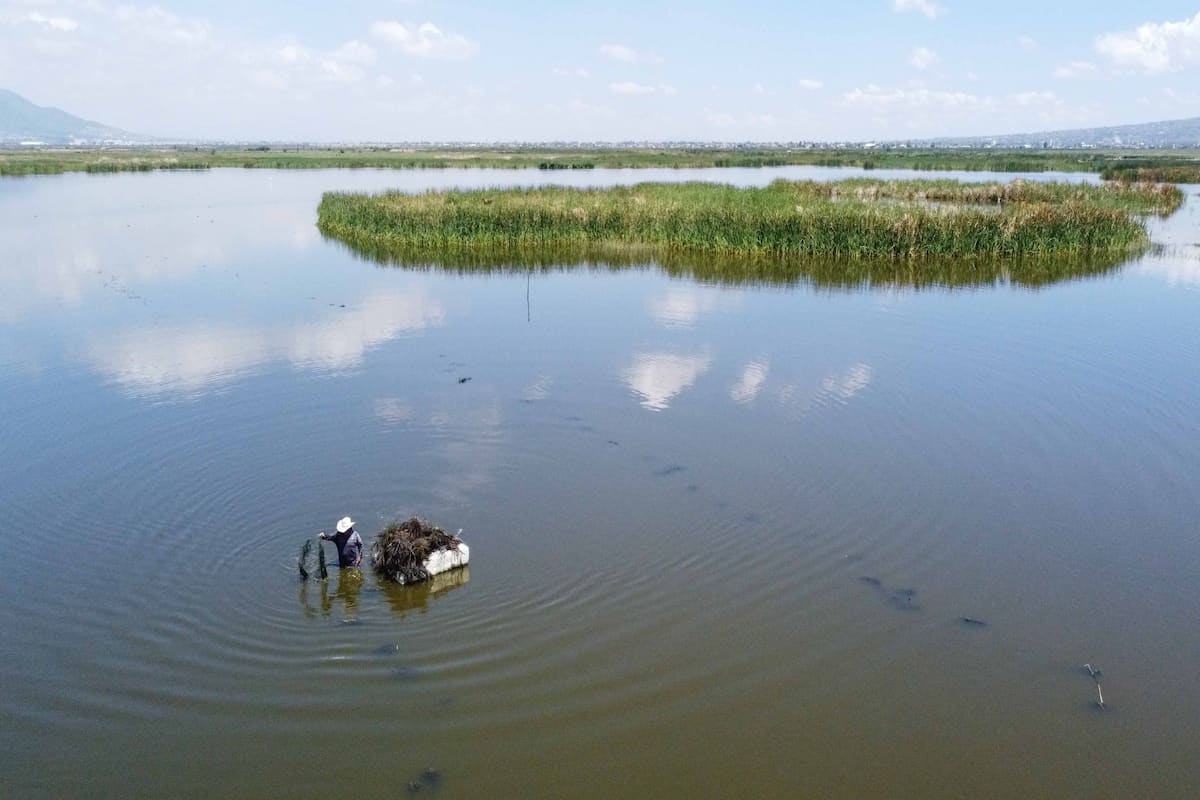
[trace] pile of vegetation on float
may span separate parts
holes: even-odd
[[[430,575],[426,568],[426,560],[437,551],[456,549],[462,542],[457,536],[416,517],[401,522],[393,521],[377,534],[372,544],[372,565],[380,577],[402,584],[411,584],[428,579]]]

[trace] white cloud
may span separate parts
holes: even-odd
[[[943,13],[944,9],[940,6],[930,0],[893,0],[892,5],[893,10],[898,13],[904,13],[911,12],[921,14],[930,19],[935,19]]]
[[[629,46],[621,44],[604,44],[598,49],[602,56],[611,60],[627,64],[650,63],[661,63],[663,59],[657,55],[640,52]]]
[[[1047,91],[1029,91],[1027,92],[1017,93],[1010,95],[1008,99],[1017,106],[1026,107],[1038,107],[1058,105],[1062,102],[1055,93]]]
[[[308,50],[300,46],[293,44],[288,44],[278,50],[277,55],[280,60],[287,64],[295,64],[306,63],[311,59],[311,55]]]
[[[339,83],[354,83],[363,79],[365,74],[361,67],[354,64],[345,64],[329,59],[321,61],[321,69],[325,77]]]
[[[822,81],[814,79],[805,78],[797,81],[797,85],[802,89],[809,91],[813,91],[822,89],[824,85]]]
[[[1023,49],[1030,50],[1037,49],[1039,45],[1038,41],[1028,34],[1018,37],[1018,43]]]
[[[70,32],[78,29],[78,22],[71,18],[62,16],[48,17],[38,12],[31,12],[24,15],[21,19],[22,21],[47,27],[59,32]]]
[[[768,113],[755,114],[751,113],[739,116],[727,112],[705,108],[704,113],[706,121],[711,125],[718,128],[732,128],[736,127],[759,128],[773,127],[777,121],[776,117],[772,114]]]
[[[654,93],[657,88],[651,85],[641,84],[631,81],[624,82],[614,82],[609,84],[609,89],[614,93],[626,95],[645,95]]]
[[[253,82],[258,86],[268,89],[278,90],[286,88],[288,84],[287,78],[276,70],[265,68],[253,70],[251,74]]]
[[[1056,67],[1053,74],[1055,78],[1062,79],[1072,79],[1092,77],[1097,73],[1098,69],[1097,65],[1091,62],[1083,61],[1073,61]]]
[[[571,77],[585,79],[591,77],[591,72],[585,68],[575,68],[553,67],[551,71],[554,75],[565,77]]]
[[[939,57],[935,51],[923,46],[919,46],[914,48],[910,56],[909,63],[918,70],[925,70],[937,63],[939,61]]]
[[[1110,33],[1099,36],[1094,43],[1096,52],[1108,59],[1116,66],[1136,69],[1150,74],[1179,69],[1187,64],[1200,61],[1200,12],[1194,18],[1177,22],[1146,23],[1131,31]]]
[[[357,40],[352,40],[343,44],[330,54],[331,58],[338,61],[362,64],[373,64],[376,59],[376,52],[374,48],[367,44]]]
[[[432,23],[426,22],[419,25],[407,24],[396,21],[379,21],[372,23],[370,28],[372,35],[414,57],[443,60],[463,60],[475,56],[479,50],[479,44],[461,35],[444,32]]]
[[[202,45],[208,42],[212,27],[207,20],[182,18],[155,6],[140,8],[129,6],[118,6],[113,13],[113,17],[128,31],[144,38],[176,45]]]
[[[882,113],[898,110],[926,109],[937,110],[983,110],[994,106],[994,101],[989,97],[962,92],[932,90],[923,88],[915,89],[885,89],[872,84],[864,88],[857,88],[843,95],[843,104],[852,108],[862,108],[874,113]]]

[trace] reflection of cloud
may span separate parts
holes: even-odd
[[[529,402],[544,400],[549,394],[549,390],[553,382],[552,378],[543,374],[537,378],[530,386],[526,388],[524,395],[524,399]]]
[[[818,397],[822,405],[832,402],[839,402],[844,404],[857,395],[871,383],[873,372],[870,366],[860,363],[856,363],[840,373],[836,373],[823,379]]]
[[[356,366],[368,349],[393,338],[402,332],[443,325],[445,314],[444,307],[421,294],[410,292],[381,292],[367,297],[361,306],[311,327],[300,327],[292,331],[288,348],[288,359],[299,366],[329,370],[343,369]]]
[[[1168,256],[1142,259],[1137,265],[1138,272],[1165,280],[1169,285],[1200,286],[1200,245],[1175,247]]]
[[[397,424],[412,420],[414,416],[414,411],[410,405],[399,398],[379,398],[375,400],[374,409],[375,416],[391,424]]]
[[[823,378],[816,390],[807,390],[795,384],[787,385],[779,394],[780,403],[792,410],[797,417],[803,416],[813,410],[836,404],[844,405],[863,391],[873,381],[873,370],[868,364],[856,363],[840,371],[830,374]]]
[[[24,201],[43,212],[31,222],[0,229],[0,297],[0,323],[12,323],[31,314],[42,305],[82,306],[117,289],[127,296],[144,293],[150,285],[183,281],[206,268],[229,265],[235,254],[244,257],[249,246],[278,246],[279,241],[298,252],[320,244],[320,234],[308,218],[309,208],[302,215],[287,207],[270,207],[248,214],[242,207],[206,208],[198,205],[145,202],[130,206],[114,206],[106,181],[72,183],[71,205],[62,208],[64,187],[48,182]],[[260,262],[245,258],[239,261],[240,270],[259,263],[274,267],[281,263],[270,259]],[[12,213],[18,204],[0,202],[0,212]]]
[[[740,381],[731,388],[730,394],[732,399],[739,404],[746,404],[754,400],[763,387],[769,371],[769,360],[750,361],[745,367]]]
[[[621,378],[641,399],[641,406],[656,411],[667,409],[675,396],[692,385],[711,366],[712,358],[707,355],[683,356],[667,353],[649,353],[636,355],[632,365],[622,372]]]
[[[492,402],[481,407],[452,411],[440,410],[430,418],[430,426],[443,434],[440,438],[445,442],[439,449],[439,456],[446,462],[447,468],[432,490],[445,504],[458,505],[466,503],[475,491],[491,483],[500,458],[504,438],[503,415],[498,402]]]
[[[665,294],[651,303],[650,314],[660,324],[667,327],[690,327],[704,314],[719,310],[730,310],[739,307],[741,303],[741,296],[727,291],[697,287],[670,287]]]
[[[406,331],[413,331],[443,324],[445,314],[444,307],[420,291],[384,291],[368,296],[358,308],[336,314],[311,326],[286,326],[275,328],[191,325],[164,329],[156,328],[132,331],[92,346],[90,357],[97,370],[138,393],[198,393],[207,388],[227,381],[256,366],[274,360],[287,360],[299,367],[320,370],[348,369],[359,364],[366,351]]]

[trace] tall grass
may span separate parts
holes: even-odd
[[[1146,155],[1124,151],[1027,151],[895,148],[878,150],[775,146],[714,148],[700,147],[625,148],[619,147],[573,148],[535,145],[479,148],[424,146],[410,148],[370,147],[312,148],[258,146],[250,147],[159,147],[84,149],[68,148],[0,151],[0,175],[53,174],[74,171],[103,172],[222,167],[298,169],[311,168],[539,168],[543,169],[753,167],[797,165],[916,170],[956,170],[1014,172],[1130,170],[1139,168],[1196,167],[1196,152]]]
[[[740,188],[706,183],[650,184],[594,190],[552,187],[509,190],[370,195],[326,193],[318,209],[318,226],[324,234],[362,249],[488,250],[497,248],[520,252],[567,245],[604,252],[629,247],[650,247],[656,252],[697,252],[785,256],[912,257],[1000,256],[1127,251],[1146,244],[1146,229],[1129,212],[1154,210],[1156,196],[1142,197],[1142,189],[1116,186],[1012,190],[1031,198],[990,207],[910,201],[921,185],[928,201],[930,192],[941,193],[939,200],[956,200],[953,189],[936,182],[854,182],[847,184],[778,181],[765,188]],[[969,184],[959,191],[972,203],[989,191]],[[1046,202],[1061,195],[1066,201]]]

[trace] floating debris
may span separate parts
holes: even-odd
[[[1100,710],[1107,710],[1108,707],[1104,698],[1100,681],[1102,674],[1101,670],[1097,667],[1093,667],[1089,662],[1081,666],[1094,681],[1097,691],[1097,699],[1091,704],[1096,708]]]
[[[895,589],[889,596],[887,601],[889,605],[900,610],[913,611],[921,610],[921,606],[915,601],[916,590],[912,589]]]
[[[473,379],[469,376],[465,376],[467,377],[459,377],[458,379],[458,383],[460,384],[464,384]]]
[[[990,624],[985,621],[980,619],[963,616],[959,618],[962,623],[967,626],[978,627],[986,627]]]
[[[671,464],[655,471],[654,475],[662,477],[684,472],[686,468],[684,466],[677,464]]]
[[[389,656],[397,654],[400,652],[400,646],[395,643],[380,645],[380,646],[374,649],[373,654],[376,656]]]
[[[859,581],[865,584],[877,587],[882,587],[882,581],[876,577],[870,576],[860,576]]]
[[[469,558],[469,549],[457,536],[416,517],[402,522],[392,522],[377,534],[372,546],[372,562],[377,575],[401,584],[410,584],[426,580],[436,574],[467,565]]]

